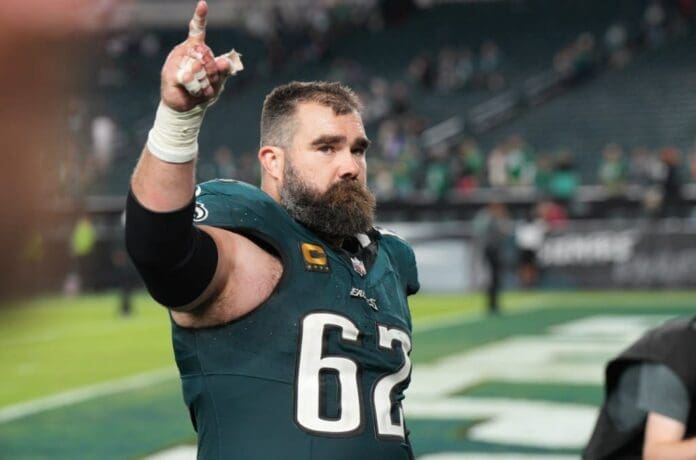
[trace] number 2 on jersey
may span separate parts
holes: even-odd
[[[358,377],[359,371],[358,364],[348,357],[325,355],[323,349],[326,327],[339,328],[341,341],[358,342],[359,330],[351,320],[341,315],[323,312],[317,312],[306,316],[302,323],[299,362],[296,383],[296,420],[304,428],[309,431],[333,435],[348,434],[361,428],[363,415]],[[392,411],[391,393],[396,386],[408,378],[411,370],[411,363],[408,354],[411,349],[410,337],[402,330],[378,325],[378,347],[384,350],[393,350],[395,341],[400,343],[404,358],[404,365],[393,373],[380,377],[374,386],[372,397],[377,435],[404,439],[405,435],[402,411],[399,407],[399,420],[394,422],[391,415]],[[321,396],[320,373],[328,371],[337,374],[340,391],[338,416],[334,418],[321,417]]]

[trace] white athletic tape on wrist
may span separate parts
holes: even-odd
[[[209,104],[200,105],[187,112],[177,112],[160,102],[153,127],[148,134],[147,149],[156,157],[166,162],[173,163],[185,163],[194,160],[198,151],[198,135],[205,111]]]

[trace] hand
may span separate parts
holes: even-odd
[[[238,54],[235,50],[215,58],[212,51],[205,43],[205,33],[208,5],[204,0],[200,0],[197,5],[192,19],[189,24],[189,33],[187,39],[172,50],[168,56],[162,69],[161,78],[161,98],[164,104],[176,111],[182,112],[190,110],[196,106],[204,104],[209,105],[215,101],[223,89],[225,79],[243,68]]]

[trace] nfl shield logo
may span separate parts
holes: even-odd
[[[353,268],[361,277],[363,277],[367,274],[365,266],[363,262],[359,259],[355,257],[351,257],[351,260]]]

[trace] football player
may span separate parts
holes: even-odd
[[[153,297],[171,312],[174,350],[184,394],[198,438],[199,459],[408,459],[413,457],[401,403],[410,379],[411,321],[407,300],[419,287],[413,250],[401,238],[373,227],[375,200],[366,185],[366,152],[369,144],[360,114],[360,102],[348,87],[328,82],[294,82],[275,88],[266,98],[262,111],[260,148],[261,188],[228,179],[194,185],[198,132],[207,108],[219,97],[226,77],[242,68],[237,52],[215,57],[205,43],[206,2],[198,2],[187,39],[171,51],[161,72],[161,102],[144,150],[133,175],[127,204],[126,237],[128,251]]]

